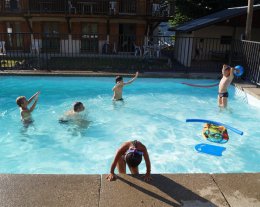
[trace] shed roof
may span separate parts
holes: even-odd
[[[242,6],[244,7],[235,7],[226,9],[197,19],[189,21],[174,28],[175,27],[170,28],[169,30],[171,31],[188,32],[200,29],[214,24],[231,18],[243,15],[247,13],[247,6]],[[254,11],[260,9],[260,4],[256,5],[254,5]]]

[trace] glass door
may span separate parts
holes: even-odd
[[[7,22],[7,29],[8,39],[6,47],[9,50],[22,50],[23,48],[23,35],[21,33],[21,26],[19,22]]]
[[[134,50],[134,46],[136,30],[136,25],[134,24],[119,24],[119,50],[122,52],[133,52]]]
[[[98,53],[98,24],[94,23],[83,23],[82,26],[82,31],[81,46],[81,50],[82,52],[93,53]]]
[[[118,0],[120,1],[119,8],[119,13],[124,14],[136,14],[136,0]]]
[[[60,38],[59,34],[58,23],[53,22],[43,23],[43,34],[42,47],[42,51],[47,52],[60,52]]]

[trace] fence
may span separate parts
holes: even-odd
[[[246,71],[243,78],[256,84],[260,84],[260,42],[255,42],[216,38],[202,38],[158,36],[115,35],[93,34],[72,34],[46,33],[42,34],[36,33],[32,34],[22,33],[0,33],[0,66],[2,70],[11,69],[32,69],[65,70],[87,70],[126,71],[132,70],[149,71],[164,71],[194,73],[206,73],[215,72],[220,73],[223,62],[232,65],[243,65]]]
[[[78,16],[79,15],[134,15],[164,17],[168,17],[173,14],[174,1],[164,1],[152,0],[148,1],[128,0],[0,0],[0,13],[4,14],[4,13],[8,14],[12,13],[21,14],[44,14],[48,13],[55,14],[62,14]]]
[[[170,64],[167,64],[173,51],[173,45],[172,37],[156,36],[148,38],[144,36],[126,35],[118,35],[90,34],[70,34],[46,33],[42,34],[36,33],[32,34],[26,33],[0,33],[0,45],[4,45],[0,51],[1,69],[26,69],[30,68],[43,69],[84,70],[88,69],[95,70],[142,70],[149,69],[153,70],[160,69],[171,70]]]
[[[224,63],[232,65],[243,64],[243,54],[240,46],[242,41],[238,40],[227,39],[215,38],[208,38],[180,37],[176,39],[174,50],[174,59],[181,63],[185,68],[186,72],[220,72],[220,69]]]
[[[246,68],[245,72],[244,79],[248,80],[258,86],[260,86],[260,42],[244,41],[245,40],[241,41],[241,49],[243,52],[243,61]]]

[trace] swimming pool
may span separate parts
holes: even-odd
[[[147,146],[150,156],[152,167],[152,173],[212,173],[235,172],[260,172],[259,162],[260,154],[260,109],[246,103],[243,96],[235,90],[234,86],[230,87],[229,109],[221,112],[216,105],[217,87],[207,88],[197,88],[184,85],[179,83],[186,82],[202,84],[217,82],[213,80],[156,79],[152,78],[139,78],[131,85],[124,87],[124,102],[112,102],[112,88],[114,84],[114,77],[105,77],[101,78],[89,77],[35,77],[1,76],[0,81],[0,173],[24,173],[93,174],[109,173],[110,165],[118,148],[124,141],[137,139],[141,141]],[[230,141],[222,146],[227,147],[222,157],[218,157],[197,153],[194,149],[195,145],[201,143],[213,144],[204,140],[201,135],[202,123],[185,123],[186,118],[199,118],[213,120],[228,124],[244,132],[243,136],[238,135],[229,130]],[[21,122],[19,110],[15,102],[17,96],[24,95],[28,98],[39,90],[41,92],[37,106],[33,113],[34,123],[26,129]],[[75,101],[82,101],[86,107],[86,124],[81,125],[75,124],[61,124],[57,121],[65,111],[69,110]],[[145,173],[145,165],[143,161],[140,167],[140,172]]]

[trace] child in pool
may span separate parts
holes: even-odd
[[[82,102],[75,102],[73,106],[73,109],[70,110],[65,113],[65,118],[61,118],[59,121],[59,122],[64,123],[74,119],[74,120],[82,118],[80,116],[80,112],[84,111],[85,109],[85,108]]]
[[[225,108],[227,107],[228,89],[228,88],[232,81],[234,77],[234,68],[225,64],[224,64],[222,68],[222,72],[223,76],[219,84],[218,97],[218,103],[219,107]]]
[[[129,141],[124,143],[117,151],[113,162],[110,169],[110,174],[106,178],[110,181],[116,180],[116,176],[114,172],[116,166],[117,166],[118,172],[124,174],[126,174],[126,164],[127,164],[131,172],[131,174],[139,174],[138,166],[141,162],[142,161],[142,157],[143,155],[146,165],[146,173],[144,177],[145,182],[146,181],[150,181],[151,179],[151,174],[150,176],[151,170],[151,166],[148,152],[145,146],[140,142],[136,140],[134,141]]]
[[[135,75],[132,79],[127,82],[123,82],[123,77],[121,76],[117,76],[115,81],[116,83],[117,84],[113,87],[112,91],[114,92],[113,96],[113,100],[118,101],[123,101],[122,94],[123,88],[125,85],[129,85],[130,84],[137,78],[139,73],[137,71]]]
[[[40,92],[36,92],[28,101],[25,96],[19,96],[16,100],[17,105],[20,107],[20,113],[22,121],[28,123],[32,122],[32,119],[31,114],[33,110],[34,110],[38,100],[38,95],[39,97]],[[28,108],[28,106],[34,99],[34,102],[30,108]]]

